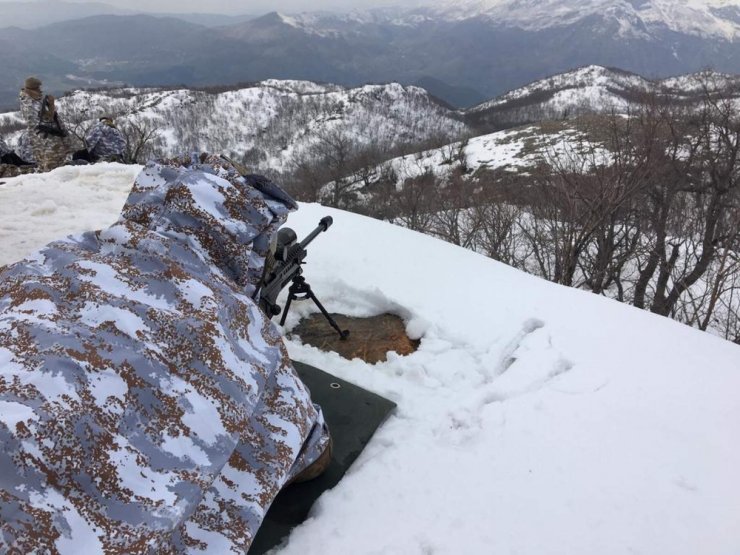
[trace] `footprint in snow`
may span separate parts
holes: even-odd
[[[503,349],[497,366],[491,374],[483,394],[482,404],[485,405],[517,397],[540,389],[551,380],[572,369],[573,365],[552,343],[552,337],[545,328],[545,323],[538,319],[530,319],[524,323],[521,330]]]
[[[545,326],[544,322],[538,319],[533,318],[526,321],[523,325],[521,330],[504,348],[501,355],[499,363],[492,374],[492,378],[494,379],[503,374],[512,366],[516,360],[515,354],[518,350],[525,339],[530,335]]]

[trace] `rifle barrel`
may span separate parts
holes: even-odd
[[[309,244],[322,232],[326,231],[333,224],[333,220],[330,216],[326,216],[320,220],[319,225],[302,241],[298,244],[304,249]]]

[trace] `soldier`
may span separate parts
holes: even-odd
[[[44,171],[48,171],[64,164],[71,149],[66,132],[59,118],[55,105],[55,98],[50,95],[44,95],[41,90],[41,81],[34,77],[30,77],[25,80],[24,86],[19,95],[21,111],[27,127],[34,157],[39,167]]]
[[[123,161],[126,148],[126,141],[121,132],[116,126],[112,117],[108,116],[102,116],[99,120],[91,129],[86,137],[87,150],[93,162],[102,161]]]
[[[332,444],[321,412],[294,371],[279,332],[250,298],[261,278],[270,239],[296,205],[285,193],[273,194],[258,180],[243,176],[221,158],[202,156],[149,164],[138,176],[119,220],[112,227],[51,243],[31,258],[0,270],[0,553],[127,554],[246,553],[273,499],[284,485],[316,475],[329,464]]]

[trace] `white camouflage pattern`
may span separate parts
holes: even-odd
[[[246,553],[276,493],[323,452],[330,439],[321,413],[293,369],[278,330],[250,298],[261,271],[269,239],[296,204],[277,187],[258,176],[242,177],[222,159],[204,156],[148,164],[138,176],[119,220],[112,227],[51,243],[30,258],[0,270],[0,553],[73,555],[114,554]]]
[[[26,128],[21,134],[18,140],[16,151],[19,157],[25,161],[33,164],[37,163],[33,153],[31,142],[28,130]]]
[[[122,161],[126,148],[126,141],[122,133],[114,126],[99,121],[91,128],[86,137],[86,142],[88,151],[96,160],[107,161]]]
[[[39,132],[36,127],[39,123],[42,106],[42,99],[33,99],[22,89],[19,96],[21,112],[25,121],[31,144],[34,160],[43,171],[49,171],[65,164],[72,149],[69,138],[56,136]]]

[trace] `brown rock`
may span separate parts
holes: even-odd
[[[19,176],[20,172],[17,166],[5,164],[0,164],[0,178],[6,178]]]
[[[384,314],[369,318],[358,318],[337,314],[331,314],[342,330],[346,329],[350,331],[349,339],[341,340],[338,334],[321,314],[317,313],[303,320],[290,333],[299,337],[303,343],[311,345],[325,351],[333,351],[348,359],[359,358],[372,364],[386,360],[387,351],[393,351],[401,355],[407,355],[417,350],[420,341],[410,339],[406,334],[404,321],[394,314]]]
[[[0,178],[5,178],[16,177],[16,176],[35,172],[35,166],[17,166],[9,164],[0,164]]]

